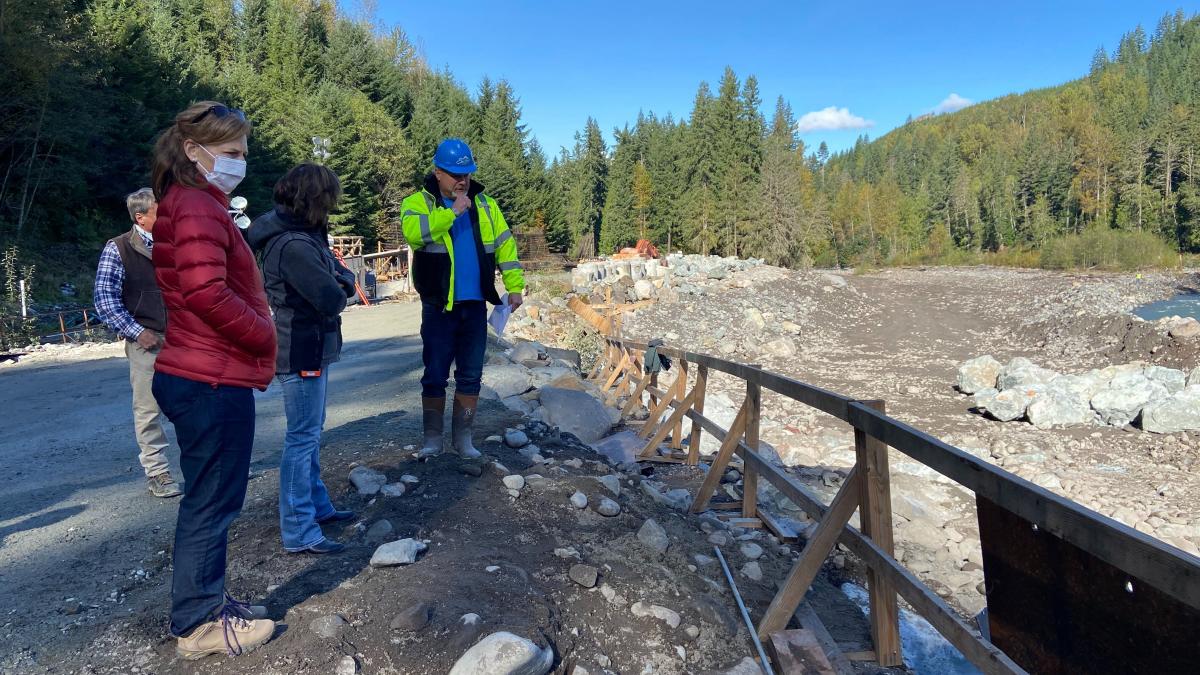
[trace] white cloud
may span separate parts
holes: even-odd
[[[806,113],[797,121],[796,128],[799,133],[806,133],[815,131],[861,129],[873,126],[874,122],[852,114],[846,107],[838,108],[833,105],[820,110]]]
[[[959,110],[974,104],[974,102],[955,93],[951,93],[932,110],[933,114],[939,114],[953,112]]]

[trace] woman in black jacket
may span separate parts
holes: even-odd
[[[344,549],[344,545],[324,536],[320,523],[349,520],[355,512],[336,510],[320,477],[319,448],[324,421],[329,367],[338,360],[342,343],[340,314],[355,291],[353,273],[335,259],[328,246],[328,218],[341,194],[340,181],[330,169],[314,164],[302,164],[289,171],[274,187],[275,208],[255,220],[246,234],[252,247],[260,253],[267,295],[274,317],[279,345],[275,373],[283,388],[287,428],[280,470],[280,520],[283,548],[289,552],[334,553]]]

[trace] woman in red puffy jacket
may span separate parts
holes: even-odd
[[[176,653],[189,660],[225,651],[237,655],[270,639],[274,627],[263,608],[233,601],[224,590],[228,529],[241,510],[246,492],[255,420],[253,389],[265,390],[275,372],[276,335],[256,260],[228,212],[229,195],[245,175],[247,140],[251,127],[243,112],[215,102],[200,102],[182,111],[156,141],[152,167],[152,184],[160,209],[154,233],[153,259],[168,318],[164,345],[156,362],[153,391],[162,410],[173,423],[180,446],[185,492],[179,508],[173,556],[171,631],[177,638]]]

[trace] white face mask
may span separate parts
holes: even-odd
[[[205,179],[211,184],[217,187],[227,194],[231,193],[246,176],[246,161],[223,156],[215,156],[202,145],[196,144],[214,159],[213,171],[204,171]],[[196,160],[197,166],[203,170],[203,166]]]

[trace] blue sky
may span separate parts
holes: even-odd
[[[798,119],[810,112],[802,139],[813,149],[824,139],[834,152],[851,146],[859,133],[879,137],[912,115],[1061,83],[1085,74],[1096,47],[1114,49],[1121,35],[1141,23],[1150,35],[1162,14],[1182,8],[1189,17],[1200,12],[1200,0],[1136,0],[961,2],[714,2],[699,0],[683,3],[608,1],[413,2],[379,1],[378,18],[388,25],[401,25],[433,68],[448,67],[473,94],[483,76],[510,81],[520,98],[525,124],[551,157],[573,141],[589,115],[596,118],[611,145],[611,129],[635,121],[639,110],[686,117],[701,79],[714,88],[727,64],[742,78],[756,74],[768,118],[779,94],[790,102]],[[828,126],[856,126],[861,128],[830,130]]]

